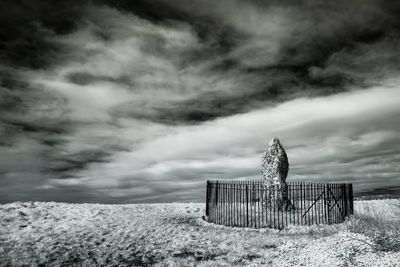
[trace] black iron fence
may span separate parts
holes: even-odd
[[[209,222],[230,226],[260,228],[272,228],[281,229],[290,224],[295,225],[330,224],[343,222],[349,215],[353,214],[353,191],[352,184],[312,183],[298,183],[294,182],[288,183],[288,197],[294,206],[292,210],[286,210],[270,201],[269,197],[279,190],[275,187],[266,188],[264,181],[244,181],[220,180],[218,181],[207,181],[206,204],[206,217]]]

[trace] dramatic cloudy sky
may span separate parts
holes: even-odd
[[[288,181],[312,181],[353,182],[356,192],[399,192],[400,184],[400,6],[399,1],[381,0],[298,1],[172,0],[107,0],[101,1],[1,0],[0,8],[0,202],[38,200],[51,201],[121,203],[186,201],[202,201],[206,178],[227,178],[258,175],[262,154],[269,140],[275,136],[280,138],[288,154],[290,165]]]

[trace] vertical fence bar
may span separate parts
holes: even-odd
[[[240,212],[239,208],[240,208],[239,204],[240,200],[240,186],[237,181],[235,184],[236,190],[236,197],[235,201],[236,205],[235,203],[236,209],[236,226],[240,226]]]
[[[325,215],[324,211],[325,201],[325,194],[323,185],[321,182],[320,187],[320,194],[322,194],[321,197],[320,214],[320,221],[322,224],[325,223]]]
[[[315,198],[314,200],[313,188],[313,184],[309,184],[309,188],[310,200],[309,202],[310,212],[309,211],[311,218],[310,223],[313,224],[314,224],[314,206],[311,206],[314,204]]]
[[[210,184],[208,180],[206,183],[206,215],[208,220],[209,214],[209,209],[210,193]]]
[[[235,208],[235,215],[236,213],[235,220],[235,226],[239,226],[239,208],[238,204],[239,200],[239,194],[238,187],[239,189],[237,182],[235,182],[235,201],[234,199],[235,205],[234,204]]]
[[[258,202],[259,214],[258,213],[259,217],[259,222],[260,228],[263,227],[263,218],[264,220],[263,213],[264,213],[263,210],[262,204],[261,187],[261,182],[258,182],[257,186],[258,190],[258,200],[259,198]]]
[[[321,219],[321,213],[322,215],[321,206],[323,200],[322,199],[322,193],[323,193],[321,188],[322,184],[319,183],[318,185],[318,189],[317,193],[319,197],[318,213],[318,223],[321,224],[323,223]]]
[[[225,189],[226,193],[226,225],[230,226],[230,220],[229,211],[230,213],[229,206],[229,183],[226,183]]]
[[[317,215],[317,224],[321,224],[320,217],[320,208],[321,198],[320,185],[318,182],[317,187],[317,189],[316,194],[319,199],[318,198]]]
[[[229,192],[230,198],[229,196],[230,202],[230,210],[231,210],[230,212],[231,226],[234,226],[234,218],[235,218],[233,202],[234,192],[233,182],[230,182],[230,187]]]
[[[251,226],[255,227],[256,229],[256,222],[254,214],[255,214],[255,193],[254,189],[255,183],[253,182],[255,181],[251,182],[251,188],[252,186],[251,192],[251,196],[250,200],[251,206],[250,204],[251,216]]]
[[[278,229],[281,229],[282,227],[283,222],[282,211],[281,207],[278,205],[282,203],[279,203],[277,201],[276,205],[277,214],[278,224]],[[280,199],[277,199],[279,197],[280,198],[279,194],[281,193],[279,188],[278,187],[277,185],[275,192],[276,196],[276,199],[278,200]]]
[[[275,211],[273,205],[273,186],[269,186],[268,191],[268,195],[269,199],[268,201],[270,212],[270,223],[273,229],[274,227],[275,229]]]
[[[246,214],[245,210],[246,200],[246,196],[245,189],[246,189],[244,184],[241,180],[241,192],[242,196],[241,203],[242,203],[241,205],[242,213],[241,211],[242,215],[242,224],[243,226],[247,226],[246,223]]]
[[[255,184],[254,180],[251,184],[252,188],[251,193],[252,191],[251,196],[252,194],[251,201],[251,205],[252,203],[251,207],[252,217],[251,215],[252,221],[252,226],[257,227],[256,223],[256,219],[255,215],[256,211],[255,204],[256,206],[255,199]]]
[[[334,209],[335,219],[335,223],[339,222],[338,221],[338,215],[337,200],[337,186],[335,183],[333,192],[334,194],[333,193],[334,197],[334,207],[333,205]]]
[[[284,226],[285,228],[288,224],[288,220],[287,216],[288,212],[285,206],[283,206],[282,209],[282,214],[283,214],[285,218],[284,222]],[[289,200],[289,192],[287,187],[286,189],[287,190],[286,192],[287,196],[286,196]]]
[[[219,211],[219,222],[221,225],[222,221],[222,210],[223,212],[222,205],[222,196],[223,198],[222,186],[219,182],[218,184],[219,200],[219,205],[218,203]]]
[[[283,203],[282,201],[280,209],[281,215],[281,229],[285,226],[285,222],[284,218],[285,210]],[[282,188],[279,188],[279,192],[280,190],[279,194],[281,195],[280,198],[284,197],[282,195]]]
[[[314,205],[314,218],[313,220],[315,224],[318,224],[318,203],[319,199],[318,198],[318,193],[317,195],[318,191],[317,184],[313,184],[313,199],[315,200],[313,200],[315,204]]]
[[[233,198],[234,206],[233,204],[234,210],[234,226],[238,225],[237,224],[237,204],[236,206],[237,201],[236,197],[237,197],[236,191],[237,187],[236,189],[236,183],[234,183],[233,186]]]
[[[215,220],[218,224],[218,215],[219,217],[218,213],[219,211],[218,202],[219,195],[218,192],[219,194],[218,189],[218,182],[216,182],[215,187],[216,200],[215,203]]]
[[[299,184],[300,183],[296,182],[295,188],[295,192],[294,190],[296,197],[296,204],[295,208],[296,208],[295,216],[296,220],[296,224],[300,225],[300,219],[299,214],[301,213],[300,207],[299,204],[299,194],[298,190],[299,188]],[[300,213],[299,212],[300,210]]]
[[[263,214],[261,215],[263,216],[262,221],[263,227],[267,227],[267,209],[266,202],[265,187],[263,181],[261,184],[260,182],[260,186],[261,202],[261,206]]]
[[[347,217],[347,201],[346,188],[346,184],[344,184],[342,185],[343,203],[342,201],[343,205],[343,207],[344,221]]]
[[[225,183],[225,190],[224,188],[225,194],[225,224],[229,226],[230,223],[229,218],[229,194],[228,196],[229,190],[228,192],[229,184],[227,183]]]
[[[335,189],[336,189],[335,184],[332,184],[330,187],[331,192],[332,190],[331,198],[332,196],[331,200],[331,204],[332,212],[331,212],[333,216],[333,223],[336,223],[337,221],[337,217],[335,216],[337,216],[336,212],[335,197],[336,199],[335,194],[336,194]]]
[[[223,209],[222,205],[223,199],[223,193],[222,186],[224,185],[219,183],[218,185],[219,197],[220,195],[219,200],[219,219],[220,225],[223,221]]]
[[[223,201],[222,210],[223,214],[222,216],[223,224],[224,224],[228,223],[226,221],[226,191],[225,189],[226,185],[224,182],[222,185],[222,191]]]
[[[290,210],[289,212],[288,210],[289,215],[288,213],[289,219],[289,225],[295,224],[294,223],[294,208],[293,210],[294,204],[294,195],[292,189],[292,184],[288,185],[288,198],[291,202],[293,206]]]
[[[339,203],[339,208],[340,206],[339,212],[339,216],[340,222],[343,222],[343,197],[342,192],[343,192],[342,188],[342,184],[339,184],[338,187]]]
[[[214,203],[215,201],[214,205],[215,209],[214,207],[214,220],[217,224],[218,222],[218,188],[217,188],[218,186],[218,182],[215,182],[214,184],[215,198]]]
[[[304,214],[304,210],[306,209],[306,201],[305,203],[306,198],[306,194],[304,193],[306,193],[305,186],[306,188],[306,183],[304,183],[303,182],[301,191],[302,197],[302,213],[303,223],[304,225],[307,224],[307,218],[305,212]]]
[[[318,190],[318,184],[315,184],[314,187],[314,196],[316,200],[315,207],[315,223],[318,224],[319,224],[319,204],[320,200]]]
[[[214,180],[212,183],[212,208],[213,206],[212,210],[212,214],[213,222],[216,222],[216,213],[215,215],[216,211],[216,190]]]
[[[326,198],[327,202],[326,204],[327,214],[328,224],[331,224],[330,207],[330,193],[329,184],[326,184]]]
[[[303,205],[303,209],[304,207],[302,214],[303,212],[304,222],[306,224],[308,224],[309,218],[308,219],[309,213],[304,212],[305,209],[306,211],[308,206],[307,199],[308,196],[307,191],[308,185],[309,184],[305,183],[303,185],[303,203],[304,201]]]
[[[341,184],[341,205],[342,209],[341,214],[342,214],[341,218],[343,222],[344,221],[346,217],[346,207],[345,198],[346,200],[345,191],[345,184]]]
[[[345,184],[341,184],[340,188],[341,194],[341,213],[342,221],[344,221],[346,217],[345,199]]]
[[[317,215],[316,214],[316,207],[317,203],[316,203],[317,201],[315,191],[315,184],[311,184],[312,194],[312,199],[313,197],[312,204],[313,205],[314,205],[312,209],[313,210],[312,215],[312,223],[315,224],[316,222]]]
[[[351,202],[350,197],[350,185],[348,184],[346,184],[346,193],[345,191],[346,199],[346,203],[347,211],[346,215],[349,216],[350,216],[350,200]]]
[[[323,210],[324,216],[324,223],[328,224],[327,213],[327,193],[326,186],[325,184],[323,188],[324,192],[324,205],[323,209],[324,208]]]
[[[251,207],[252,217],[251,215],[252,221],[252,226],[257,227],[256,222],[255,211],[256,213],[255,208],[256,210],[255,205],[256,205],[255,200],[255,184],[254,180],[251,184],[252,188],[251,193],[252,191],[251,203],[252,203]]]
[[[221,186],[223,186],[222,191],[223,189],[223,220],[224,224],[227,224],[227,210],[226,203],[227,205],[226,196],[226,183],[225,183]]]
[[[274,213],[274,226],[275,224],[274,228],[279,228],[279,216],[276,203],[276,198],[275,194],[276,194],[275,186],[270,187],[272,188],[272,196],[273,194],[271,203]]]
[[[230,195],[230,200],[231,212],[230,217],[231,215],[231,226],[234,226],[235,217],[234,206],[234,183],[231,183],[230,186],[230,191],[229,189]]]
[[[219,185],[218,189],[220,198],[219,203],[219,216],[220,224],[222,224],[223,220],[223,184],[218,183],[220,184]]]
[[[239,180],[237,185],[238,187],[238,217],[239,215],[238,220],[238,222],[239,226],[243,226],[241,222],[242,222],[242,218],[241,205],[242,187],[240,182]]]
[[[303,216],[303,203],[302,188],[302,184],[304,183],[300,182],[298,189],[298,191],[300,199],[299,203],[300,207],[299,215],[300,217],[300,223],[302,226],[304,221]]]
[[[306,189],[307,185],[305,182],[302,187],[303,201],[302,199],[303,203],[303,211],[302,211],[304,219],[304,224],[307,224],[308,223],[307,218],[307,214],[303,213],[306,208],[307,208],[306,203],[307,205],[306,200],[307,196],[306,193]]]
[[[309,214],[309,225],[313,224],[313,208],[312,206],[313,202],[313,198],[312,185],[310,182],[307,187],[308,200],[307,209],[309,209],[308,216]]]
[[[232,183],[229,183],[228,192],[229,209],[229,225],[231,226],[233,225],[232,218],[233,220],[232,204]]]
[[[253,209],[253,199],[252,201],[253,195],[253,191],[252,184],[250,181],[249,186],[249,201],[250,217],[250,226],[253,226],[253,215],[252,217]]]
[[[234,186],[233,182],[230,182],[230,187],[229,191],[230,199],[229,197],[230,201],[230,207],[231,213],[230,211],[231,226],[234,226],[234,218],[235,218],[233,202],[234,192],[233,187],[234,189],[233,184]]]
[[[343,198],[344,214],[344,218],[345,220],[348,216],[348,211],[347,200],[348,198],[346,192],[347,192],[346,188],[346,184],[343,184]]]
[[[333,185],[330,185],[331,195],[331,213],[333,217],[333,223],[336,223],[337,219],[336,221],[336,213],[335,196],[335,184],[331,184]]]
[[[241,215],[242,217],[241,208],[241,186],[240,181],[238,181],[237,188],[237,202],[238,218],[238,226],[242,226],[241,223]]]
[[[228,225],[229,227],[229,219],[228,215],[229,211],[228,192],[228,183],[225,183],[224,187],[225,203],[224,207],[225,209],[224,218],[225,216],[225,225]]]
[[[340,211],[338,207],[339,203],[338,202],[338,186],[336,183],[335,188],[335,193],[334,191],[335,197],[335,201],[336,205],[335,203],[336,215],[336,223],[340,222],[339,221],[339,215]]]
[[[340,206],[341,206],[341,198],[340,189],[341,189],[340,185],[337,185],[337,190],[338,198],[337,196],[338,202],[337,200],[338,204],[338,221],[341,222],[342,222],[342,218],[340,217],[342,217],[341,210],[342,210]]]
[[[265,214],[263,202],[262,187],[263,185],[261,181],[259,183],[259,203],[261,211],[261,227],[264,227],[264,212]]]
[[[212,184],[213,183],[209,182],[210,188],[209,187],[210,192],[209,205],[209,212],[208,219],[211,223],[212,222],[212,218],[213,206],[213,191]]]
[[[302,200],[301,196],[301,192],[300,187],[301,187],[301,183],[300,181],[297,185],[296,192],[297,192],[298,200],[298,213],[297,211],[298,217],[298,224],[301,225],[302,225],[302,209],[301,198]]]
[[[348,193],[348,188],[347,184],[344,184],[343,188],[344,188],[343,192],[344,202],[344,213],[345,217],[348,217],[349,211],[348,200],[348,196],[347,191]]]
[[[255,187],[255,193],[256,197],[255,195],[256,201],[255,205],[256,207],[256,213],[255,211],[256,217],[256,228],[260,228],[260,222],[259,218],[260,220],[259,211],[260,213],[259,207],[259,203],[258,186],[258,182],[256,182],[254,183]]]
[[[240,180],[239,182],[239,190],[240,188],[239,192],[240,196],[239,197],[239,205],[240,221],[240,226],[242,227],[244,226],[243,221],[243,210],[242,206],[243,200],[243,186]]]
[[[229,226],[230,223],[229,218],[229,190],[228,192],[229,185],[227,182],[225,185],[225,224]]]
[[[349,186],[349,192],[350,208],[350,214],[353,215],[354,213],[354,209],[353,194],[353,186],[351,183]]]
[[[248,186],[247,183],[245,189],[246,187],[246,226],[249,226],[249,205],[248,201],[249,203],[249,197]]]
[[[296,225],[296,213],[297,215],[296,211],[297,207],[295,191],[295,184],[296,183],[292,184],[291,189],[291,196],[292,200],[291,200],[294,207],[294,211],[293,209],[292,214],[291,216],[293,221],[290,222],[294,224],[292,225]]]
[[[310,183],[308,183],[307,190],[308,197],[307,210],[312,204],[311,200],[312,198],[312,191],[311,189],[312,187]],[[313,212],[312,207],[311,210],[307,213],[308,217],[308,224],[311,225],[312,223],[312,218],[313,220],[312,216]]]
[[[264,227],[264,211],[263,200],[263,196],[261,194],[261,183],[259,183],[258,186],[259,201],[259,205],[261,202],[261,227]]]
[[[290,206],[285,207],[285,215],[286,225],[292,224],[291,223],[291,215],[292,211],[290,210],[289,212],[288,208]],[[287,184],[287,197],[289,201],[293,204],[293,203],[290,191],[289,184]]]

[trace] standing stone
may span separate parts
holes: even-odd
[[[268,145],[267,151],[265,153],[262,158],[261,169],[265,182],[267,203],[280,210],[284,210],[288,211],[296,209],[295,208],[291,201],[288,198],[288,187],[286,183],[286,179],[289,169],[289,165],[287,155],[285,151],[278,138],[273,138]]]

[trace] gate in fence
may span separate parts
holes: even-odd
[[[299,225],[326,224],[339,223],[344,221],[349,215],[353,214],[353,191],[352,184],[294,183],[296,182],[288,183],[288,196],[296,209],[289,211],[276,207],[266,198],[278,190],[278,188],[266,188],[263,181],[247,181],[218,180],[214,181],[207,181],[206,204],[206,215],[207,221],[229,226],[260,228],[272,228],[281,229],[290,224]],[[268,192],[270,190],[274,192]]]

